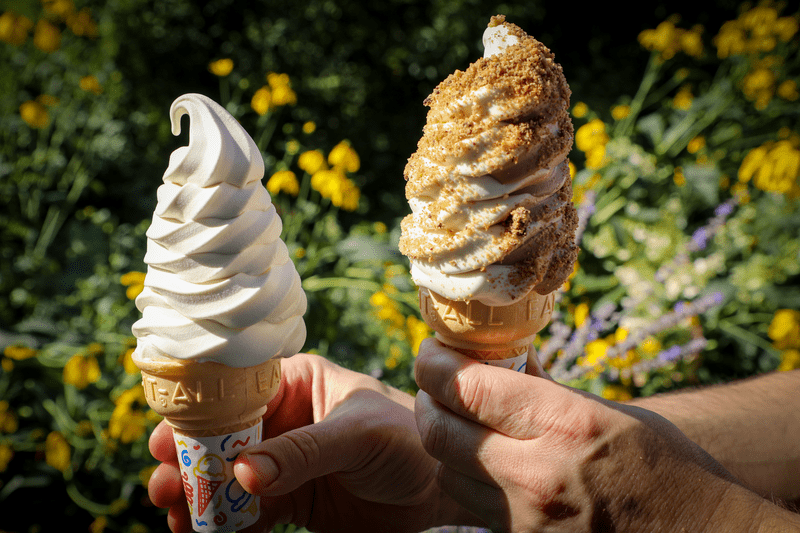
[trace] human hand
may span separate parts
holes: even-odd
[[[234,473],[246,491],[262,496],[261,519],[246,532],[269,531],[277,523],[293,523],[317,531],[418,531],[453,520],[461,512],[456,504],[439,490],[433,474],[436,462],[422,450],[413,415],[413,398],[364,375],[343,369],[318,356],[299,354],[282,361],[282,382],[276,398],[271,401],[264,419],[264,442],[243,452],[235,462]],[[183,491],[171,429],[163,421],[150,436],[150,449],[154,457],[162,462],[151,477],[148,487],[151,500],[159,507],[169,507],[168,526],[175,533],[192,531]]]
[[[494,531],[543,531],[554,532],[625,531],[700,530],[717,520],[734,520],[738,528],[754,518],[761,500],[738,484],[729,473],[665,419],[644,409],[616,404],[536,376],[483,365],[430,339],[422,343],[415,366],[416,380],[421,389],[416,398],[416,418],[424,448],[440,462],[436,475],[443,490],[490,525]]]

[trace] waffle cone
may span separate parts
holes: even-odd
[[[524,298],[508,306],[489,306],[478,301],[457,301],[451,300],[425,288],[419,288],[420,309],[423,319],[435,332],[437,338],[443,343],[472,358],[480,360],[501,360],[519,356],[526,352],[536,335],[550,320],[554,305],[554,292],[544,296],[532,291]]]
[[[176,359],[159,361],[145,360],[134,355],[134,361],[142,372],[142,381],[146,399],[151,408],[164,417],[175,432],[191,437],[205,437],[229,434],[251,427],[259,423],[266,410],[266,405],[277,393],[281,378],[280,359],[271,359],[258,365],[242,368],[237,368],[214,362],[201,362]]]

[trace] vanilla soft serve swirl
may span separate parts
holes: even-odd
[[[494,17],[484,35],[485,55],[462,72],[457,71],[442,82],[424,102],[430,107],[424,133],[405,169],[406,193],[412,212],[403,220],[400,249],[410,259],[412,277],[418,286],[425,287],[452,300],[477,300],[489,305],[510,305],[534,290],[544,295],[561,286],[571,272],[578,252],[573,238],[577,224],[567,158],[572,145],[573,130],[568,112],[570,92],[561,68],[546,47],[501,17]]]
[[[132,328],[137,340],[137,356],[144,358],[172,358],[214,361],[236,367],[254,366],[272,357],[290,356],[302,348],[306,334],[303,316],[307,307],[299,276],[280,237],[282,223],[261,180],[264,173],[263,159],[255,143],[238,122],[218,104],[203,95],[189,94],[177,98],[170,109],[173,135],[181,132],[181,117],[188,114],[190,127],[189,144],[174,151],[157,193],[158,203],[147,236],[145,288],[135,301],[143,316]]]

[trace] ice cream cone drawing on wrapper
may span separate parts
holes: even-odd
[[[281,384],[280,359],[297,353],[305,341],[306,300],[299,277],[280,236],[282,223],[261,180],[264,172],[262,156],[249,135],[227,111],[204,95],[190,94],[177,98],[170,109],[174,135],[179,135],[181,117],[188,114],[190,126],[189,146],[176,149],[158,190],[158,202],[147,237],[145,288],[135,301],[143,316],[132,327],[138,343],[132,358],[142,372],[142,383],[148,404],[172,427],[193,528],[199,532],[231,532],[252,525],[260,515],[258,498],[245,492],[233,476],[233,463],[240,452],[262,440],[262,417]]]
[[[485,54],[464,71],[456,71],[439,84],[425,102],[430,109],[419,145],[405,167],[406,193],[412,212],[401,223],[400,251],[410,260],[412,278],[419,288],[421,314],[440,341],[472,357],[517,370],[524,370],[528,349],[537,332],[547,324],[553,311],[554,293],[571,274],[578,250],[575,241],[577,221],[567,157],[573,142],[573,130],[568,111],[570,91],[560,66],[546,47],[500,15],[492,18],[483,36]]]

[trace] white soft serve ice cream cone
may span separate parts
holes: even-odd
[[[144,392],[149,405],[172,427],[194,530],[201,532],[231,532],[252,524],[259,516],[258,498],[244,492],[233,476],[233,461],[242,450],[261,441],[261,418],[280,385],[280,357],[291,356],[303,347],[306,332],[303,317],[307,302],[297,273],[280,236],[282,224],[261,181],[264,172],[263,159],[253,140],[228,112],[205,96],[190,93],[175,100],[170,111],[174,135],[180,134],[182,115],[189,115],[190,131],[189,145],[176,150],[164,175],[152,224],[148,231],[145,288],[135,301],[143,316],[132,328],[138,342],[132,358],[142,372]]]

